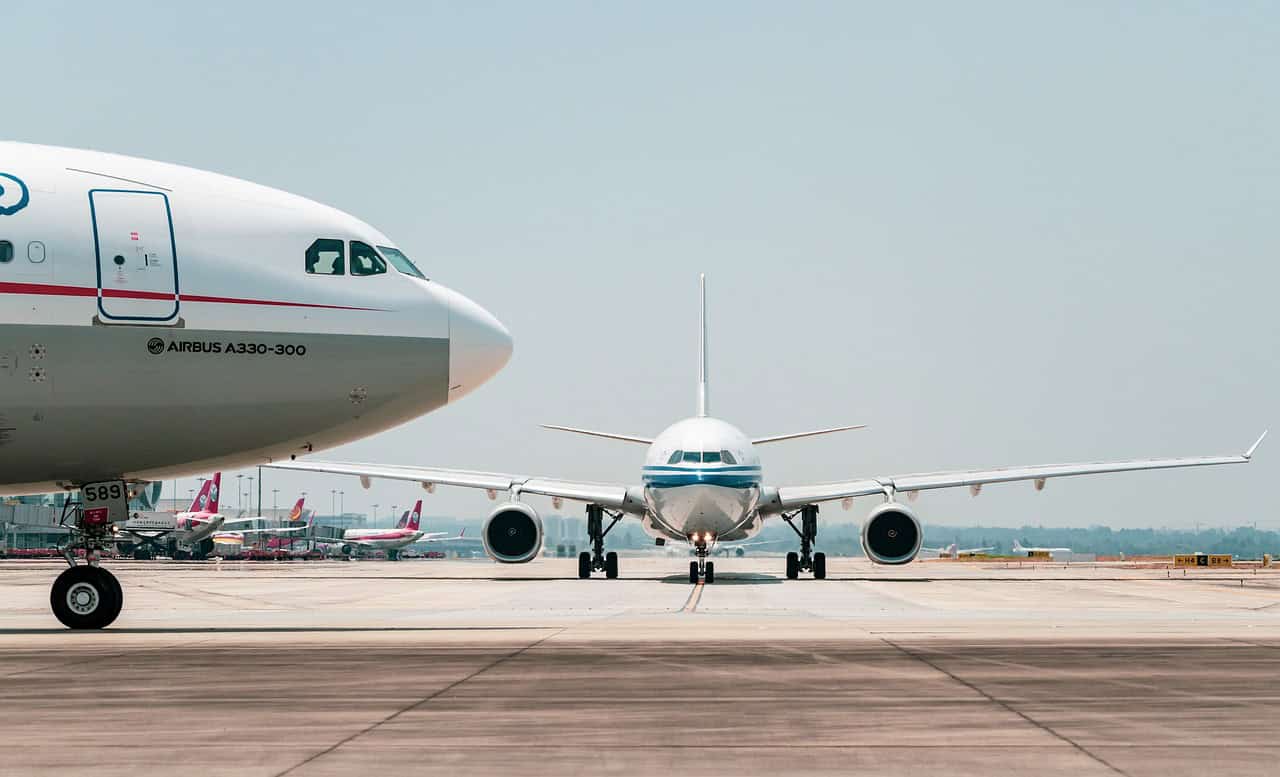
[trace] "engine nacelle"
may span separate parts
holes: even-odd
[[[920,522],[911,510],[904,505],[894,502],[886,502],[872,511],[862,526],[861,537],[862,548],[869,559],[878,564],[897,565],[909,563],[919,554],[923,539],[923,534]]]
[[[523,503],[513,502],[498,507],[486,519],[481,533],[484,550],[489,557],[501,563],[524,563],[532,560],[541,549],[543,541],[543,527],[540,517],[533,508]]]

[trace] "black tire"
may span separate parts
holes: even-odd
[[[389,561],[398,561],[400,558],[400,553],[398,550],[390,549],[387,552],[387,557]]]
[[[714,562],[706,562],[705,569],[704,580],[706,584],[710,584],[714,583]]]
[[[151,550],[147,547],[139,546],[133,550],[133,558],[136,560],[150,560],[152,556]]]
[[[698,584],[700,577],[698,567],[698,563],[695,561],[691,561],[689,568],[689,582],[692,584]]]
[[[106,583],[113,589],[113,603],[114,611],[109,619],[103,624],[103,628],[110,625],[117,618],[123,607],[124,599],[123,590],[122,586],[116,577],[109,571],[100,567],[95,567]]]
[[[813,574],[815,579],[821,580],[826,578],[826,560],[825,553],[818,552],[813,554]]]
[[[592,573],[591,554],[584,551],[578,555],[578,577],[581,579],[588,579]]]
[[[618,576],[618,557],[616,552],[608,552],[605,557],[605,570],[607,579],[616,579]]]
[[[95,567],[80,565],[64,570],[55,581],[51,589],[50,598],[51,609],[60,622],[72,629],[100,629],[111,623],[118,615],[122,604],[122,592],[113,576]]]
[[[797,552],[788,552],[786,556],[786,575],[787,579],[798,579],[799,573],[799,557]]]

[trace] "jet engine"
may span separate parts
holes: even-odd
[[[900,565],[912,561],[920,551],[923,538],[921,524],[915,515],[904,505],[894,502],[886,502],[872,511],[862,526],[861,542],[865,555],[875,563],[887,565]]]
[[[501,563],[523,563],[533,560],[543,545],[543,527],[540,517],[533,508],[523,503],[513,502],[498,507],[487,517],[481,532],[484,549],[489,557]]]

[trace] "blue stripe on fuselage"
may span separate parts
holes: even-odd
[[[734,488],[746,488],[759,486],[760,478],[758,473],[719,473],[711,471],[700,471],[698,472],[647,474],[643,474],[643,481],[645,485],[657,487],[675,487],[693,485],[710,485]]]

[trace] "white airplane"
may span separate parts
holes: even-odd
[[[476,303],[428,278],[388,236],[348,214],[292,194],[209,172],[98,152],[0,141],[0,496],[78,490],[83,500],[67,511],[75,548],[84,548],[91,563],[73,566],[56,580],[50,603],[60,622],[75,628],[101,628],[114,620],[123,602],[119,583],[95,561],[112,536],[111,526],[128,520],[127,498],[144,483],[219,469],[244,467],[346,443],[390,428],[465,396],[508,362],[512,345],[506,328]]]
[[[938,558],[958,558],[965,556],[986,553],[994,550],[994,547],[959,548],[957,543],[953,543],[943,548],[937,548],[921,547],[921,553],[928,553]]]
[[[463,538],[448,536],[448,532],[424,532],[420,530],[422,500],[418,500],[412,511],[407,512],[396,527],[391,529],[347,529],[340,540],[317,539],[317,543],[329,545],[340,545],[344,555],[350,555],[355,547],[373,550],[384,550],[389,560],[397,560],[401,549],[418,542],[440,542]]]
[[[861,544],[873,562],[892,565],[910,563],[921,550],[922,528],[913,511],[898,498],[925,490],[968,486],[975,496],[984,484],[1032,480],[1039,491],[1049,478],[1128,471],[1247,463],[1261,441],[1261,437],[1244,455],[1035,466],[865,477],[838,482],[776,487],[764,481],[757,449],[759,445],[861,427],[847,426],[801,433],[752,438],[730,424],[708,415],[705,286],[703,282],[697,415],[673,424],[655,438],[555,426],[551,428],[649,446],[638,483],[601,483],[511,474],[381,464],[292,461],[271,465],[286,469],[357,475],[366,488],[374,477],[418,481],[430,492],[438,484],[485,489],[492,500],[505,491],[509,500],[490,513],[481,531],[486,553],[499,562],[523,563],[535,558],[543,541],[540,515],[523,498],[532,495],[551,497],[554,506],[567,499],[586,503],[588,533],[594,550],[579,557],[580,578],[602,569],[610,579],[618,575],[617,554],[603,552],[604,537],[624,515],[634,516],[649,535],[659,540],[688,541],[699,558],[689,566],[689,582],[714,581],[714,566],[705,558],[715,543],[745,540],[757,535],[766,520],[777,516],[788,523],[800,539],[800,551],[786,554],[786,577],[794,579],[804,570],[821,579],[826,575],[826,555],[814,552],[820,503],[839,501],[848,509],[856,496],[881,496],[884,502],[872,510],[861,529]]]
[[[251,535],[269,535],[273,537],[280,537],[310,530],[316,512],[304,509],[305,497],[299,497],[286,520],[289,525],[264,528],[239,529],[226,531],[214,531],[208,537],[214,545],[208,551],[218,551],[217,555],[227,556],[239,554],[243,548],[245,539]],[[238,519],[238,523],[257,523],[271,520],[264,516],[255,516],[250,518]]]
[[[1027,556],[1038,555],[1046,555],[1053,556],[1072,553],[1071,548],[1063,547],[1026,547],[1022,546],[1019,540],[1015,539],[1012,544],[1012,553],[1015,555]]]

